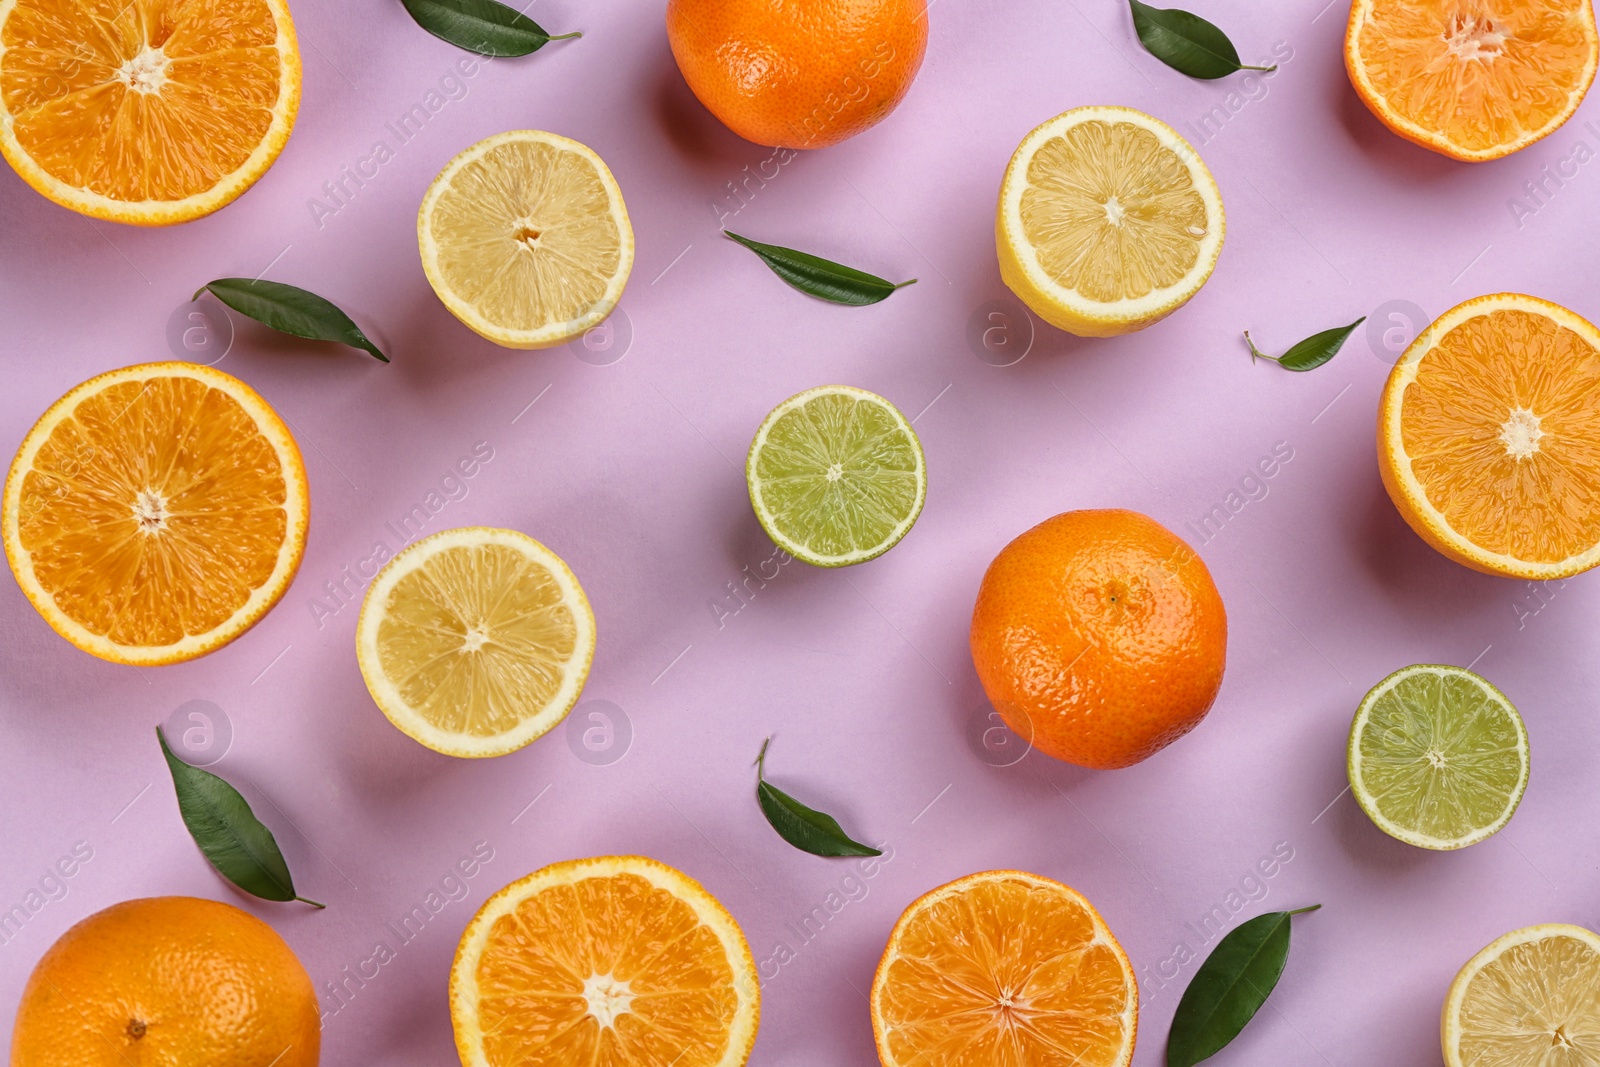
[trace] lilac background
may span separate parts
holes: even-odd
[[[142,671],[92,660],[51,633],[10,581],[0,582],[0,910],[21,903],[76,842],[93,857],[0,946],[0,1028],[38,955],[71,923],[120,899],[173,892],[230,900],[271,921],[301,956],[323,996],[326,1063],[454,1063],[444,985],[458,933],[488,893],[547,862],[592,854],[645,852],[699,877],[740,919],[766,976],[758,1065],[875,1064],[865,993],[892,921],[921,891],[977,869],[1016,866],[1065,880],[1095,901],[1137,965],[1145,999],[1138,1064],[1158,1064],[1176,997],[1213,939],[1190,926],[1218,904],[1231,924],[1263,909],[1325,904],[1295,923],[1293,958],[1268,1008],[1215,1063],[1437,1063],[1437,1009],[1457,966],[1499,933],[1537,921],[1598,922],[1595,775],[1595,579],[1544,588],[1470,573],[1428,550],[1396,517],[1374,469],[1373,412],[1385,374],[1418,317],[1487,291],[1526,290],[1594,316],[1595,193],[1596,103],[1545,142],[1498,164],[1456,164],[1394,138],[1357,101],[1343,73],[1341,4],[1207,0],[1248,58],[1287,56],[1273,78],[1191,82],[1140,51],[1120,0],[943,0],[933,5],[928,59],[908,100],[876,130],[780,166],[715,123],[682,84],[665,41],[660,3],[541,1],[531,13],[555,33],[581,27],[584,38],[481,67],[407,144],[385,129],[466,56],[416,28],[397,2],[297,2],[306,98],[287,151],[258,187],[217,216],[152,232],[84,220],[0,172],[0,297],[6,366],[0,428],[6,454],[51,401],[95,372],[170,355],[197,285],[217,275],[265,275],[320,291],[375,327],[395,362],[284,340],[242,320],[221,368],[255,385],[294,427],[308,463],[316,513],[300,576],[275,612],[231,647],[191,664]],[[966,650],[967,615],[983,568],[1005,541],[1053,513],[1102,505],[1137,508],[1189,538],[1213,570],[1231,614],[1230,667],[1215,711],[1193,735],[1134,769],[1095,774],[1008,749],[992,726]],[[494,455],[428,525],[505,524],[539,537],[569,561],[593,599],[601,639],[579,719],[518,754],[479,763],[434,755],[394,730],[367,698],[352,651],[356,607],[318,598],[479,442]],[[1200,148],[1225,194],[1230,234],[1214,279],[1189,307],[1146,333],[1082,342],[1040,324],[1026,359],[997,368],[1027,340],[996,271],[991,213],[1010,151],[1038,121],[1088,102],[1138,106],[1174,124]],[[637,228],[638,260],[608,348],[515,353],[481,342],[430,294],[415,251],[414,209],[446,159],[478,138],[520,126],[550,129],[591,144],[615,170]],[[1359,696],[1390,670],[1418,660],[1475,665],[1522,708],[1534,743],[1532,782],[1516,820],[1496,838],[1458,854],[1430,854],[1387,839],[1345,794],[1344,739]],[[745,497],[741,458],[763,414],[794,391],[837,380],[883,392],[915,419],[932,472],[926,512],[902,544],[882,559],[840,573],[777,565]],[[216,764],[278,833],[303,894],[329,902],[326,912],[243,899],[211,872],[183,830],[151,727],[199,700],[232,740]],[[789,849],[760,820],[749,762],[770,732],[772,778],[893,851],[871,878]],[[716,231],[725,226],[920,283],[869,309],[841,309],[797,295]],[[1328,367],[1304,376],[1249,362],[1240,330],[1272,350],[1365,313],[1375,318]],[[482,842],[494,855],[408,944],[387,930]],[[395,154],[345,205],[315,221],[309,202],[383,138]],[[1242,507],[1209,541],[1189,525],[1233,494]],[[1240,485],[1274,448],[1293,456],[1247,498]],[[398,949],[394,961],[353,980],[379,939]],[[794,924],[830,904],[806,941]],[[1273,850],[1293,858],[1247,882]]]

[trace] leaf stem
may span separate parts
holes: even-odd
[[[577,38],[582,36],[581,30],[565,34],[548,36],[548,40],[553,41]],[[1248,69],[1263,69],[1261,68],[1245,68]]]
[[[918,279],[914,278],[907,281],[894,285],[893,289],[897,290],[916,283]]]
[[[758,783],[764,776],[764,758],[771,740],[769,735],[764,741],[754,765],[758,771]]]
[[[1249,348],[1253,362],[1257,359],[1265,359],[1270,361],[1277,362],[1279,357],[1272,356],[1260,351],[1253,342],[1248,331],[1244,331],[1244,338]]]
[[[1269,66],[1240,65],[1240,70],[1251,71],[1256,71],[1266,73],[1274,72],[1279,68],[1276,64]]]
[[[295,896],[293,899],[297,901],[305,903],[317,909],[325,909],[327,905],[299,896]]]
[[[1307,913],[1320,909],[1322,905],[1318,904],[1308,906],[1286,912],[1286,915],[1291,916]]]

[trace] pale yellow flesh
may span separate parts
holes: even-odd
[[[1084,335],[1110,335],[1148,326],[1188,300],[1208,278],[1220,249],[1224,224],[1220,194],[1200,158],[1169,126],[1129,108],[1079,108],[1037,128],[1017,149],[1003,183],[996,229],[1003,280],[1036,312],[1053,324]]]
[[[431,747],[456,755],[491,755],[521,746],[549,729],[568,712],[587,673],[594,646],[593,620],[586,600],[565,565],[536,542],[512,531],[467,530],[447,531],[418,543],[390,564],[370,590],[358,634],[363,669],[378,704],[402,730]]]
[[[565,340],[599,323],[614,308],[631,269],[634,237],[615,180],[598,156],[580,143],[537,131],[516,131],[477,144],[451,162],[431,186],[419,215],[419,239],[426,273],[442,301],[461,321],[493,341],[513,347],[540,347]]]
[[[1446,1002],[1442,1030],[1445,1058],[1449,1067],[1597,1067],[1600,1063],[1600,938],[1583,928],[1553,924],[1516,931],[1493,943],[1465,966],[1454,982]]]
[[[1127,123],[1093,121],[1080,124],[1041,145],[1028,166],[1028,187],[1022,195],[1021,214],[1024,231],[1047,273],[1060,285],[1098,302],[1143,298],[1158,289],[1174,285],[1195,268],[1208,225],[1206,206],[1182,160],[1147,130]]]

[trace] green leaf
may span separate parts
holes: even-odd
[[[1168,1038],[1165,1067],[1189,1067],[1209,1058],[1232,1041],[1263,1005],[1282,975],[1290,945],[1290,918],[1295,915],[1316,910],[1320,904],[1290,911],[1267,913],[1248,920],[1222,938],[1190,982],[1178,1004]]]
[[[1276,65],[1267,67],[1243,65],[1231,40],[1214,24],[1187,11],[1176,9],[1159,9],[1136,0],[1129,0],[1136,33],[1147,51],[1174,69],[1191,77],[1207,80],[1218,79],[1242,70],[1269,72],[1276,70]]]
[[[334,304],[319,296],[294,286],[260,279],[224,278],[211,281],[196,292],[193,300],[208,290],[229,307],[278,331],[303,338],[336,342],[362,349],[384,363],[390,361],[346,314]]]
[[[1247,330],[1244,335],[1253,359],[1265,359],[1275,362],[1286,370],[1300,372],[1308,371],[1321,366],[1333,358],[1351,335],[1365,320],[1365,315],[1347,326],[1328,329],[1306,338],[1293,346],[1281,356],[1275,357],[1262,352],[1255,346]]]
[[[883,278],[794,249],[755,241],[725,230],[726,236],[755,252],[776,274],[792,287],[813,296],[836,303],[858,306],[873,304],[883,300],[896,290],[915,283],[917,278],[896,285]]]
[[[271,832],[254,815],[248,803],[237,790],[219,776],[181,761],[171,750],[160,727],[156,727],[158,739],[173,779],[182,819],[204,856],[220,874],[246,893],[275,902],[297,900],[321,909],[326,906],[297,895],[286,863]]]
[[[756,763],[758,774],[757,798],[761,809],[768,822],[783,839],[798,849],[819,856],[830,857],[879,856],[882,850],[859,843],[848,836],[833,817],[811,808],[766,782],[764,778],[764,759],[770,741],[769,737],[763,744]]]
[[[408,12],[421,27],[442,40],[481,55],[497,57],[512,57],[530,54],[552,41],[581,37],[579,31],[553,37],[531,19],[497,0],[401,0]]]

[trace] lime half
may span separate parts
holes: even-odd
[[[889,400],[865,390],[838,385],[815,388],[789,398],[768,415],[757,432],[747,459],[747,483],[756,517],[777,545],[794,557],[819,567],[845,566],[876,558],[898,543],[915,522],[923,506],[927,487],[922,447],[909,423]]]
[[[1348,746],[1347,765],[1352,791],[1364,811],[1381,830],[1408,844],[1441,851],[1462,848],[1490,837],[1509,822],[1523,795],[1529,778],[1529,746],[1524,722],[1509,701],[1487,680],[1461,667],[1415,664],[1393,673],[1368,692],[1355,715]]]

